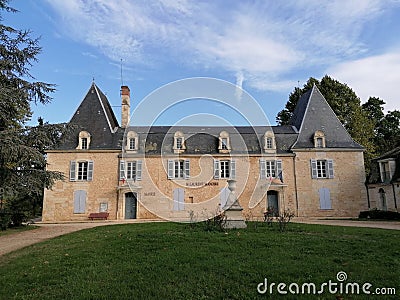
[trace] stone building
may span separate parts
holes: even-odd
[[[278,212],[289,210],[300,217],[354,217],[367,207],[363,158],[363,147],[354,142],[320,92],[315,86],[302,96],[296,108],[290,125],[280,126],[245,126],[229,127],[207,126],[129,126],[130,104],[130,89],[122,85],[122,114],[120,126],[106,97],[94,82],[70,121],[77,129],[59,148],[47,151],[48,170],[64,172],[66,179],[55,184],[51,190],[45,190],[43,209],[43,221],[87,220],[89,213],[107,211],[110,219],[160,218],[172,220],[188,220],[189,216],[198,220],[210,217],[224,206],[229,193],[227,189],[227,179],[237,180],[237,197],[247,218],[261,218],[268,207]]]
[[[371,171],[367,182],[368,208],[371,209],[377,209],[385,211],[399,211],[400,191],[400,147],[397,147],[387,152],[381,156],[373,160],[371,166]]]

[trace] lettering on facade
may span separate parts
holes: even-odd
[[[145,191],[144,196],[153,197],[157,196],[156,195],[156,193],[154,192],[146,192]]]
[[[189,187],[195,187],[212,186],[218,186],[219,184],[219,182],[217,181],[213,182],[186,182],[186,186]]]

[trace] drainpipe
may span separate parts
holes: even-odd
[[[392,181],[392,187],[394,200],[395,208],[397,212],[397,202],[395,190],[394,184]]]
[[[365,184],[367,195],[368,210],[370,210],[370,198],[369,191],[367,183],[365,183]]]
[[[296,206],[296,210],[297,218],[299,215],[299,206],[298,199],[297,182],[296,165],[295,161],[296,157],[296,153],[293,158],[293,162],[294,176],[294,180],[295,194]]]

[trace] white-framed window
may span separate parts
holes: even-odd
[[[121,159],[120,164],[120,180],[124,180],[123,179],[127,180],[140,181],[142,178],[142,161],[138,160],[130,161],[122,161]]]
[[[91,139],[91,135],[86,131],[81,131],[79,134],[79,138],[78,147],[77,145],[76,149],[80,149],[84,150],[89,149]]]
[[[214,160],[214,179],[235,179],[236,175],[236,164],[235,160]]]
[[[276,146],[274,133],[273,132],[269,130],[270,131],[266,131],[264,135],[264,151],[267,153],[274,153],[276,150]]]
[[[177,131],[176,133],[175,131],[174,138],[173,147],[174,153],[183,153],[186,149],[185,144],[185,140],[184,135],[181,131]]]
[[[167,165],[168,163],[168,179],[189,179],[190,177],[190,160],[186,159],[186,160],[181,159],[177,159],[175,160],[168,160]]]
[[[260,165],[260,177],[261,179],[270,178],[274,178],[279,177],[282,171],[282,160],[270,160],[260,159],[259,163]]]
[[[70,181],[92,181],[93,179],[93,161],[70,161]]]
[[[219,136],[219,144],[218,149],[220,153],[229,153],[231,149],[230,143],[230,139],[229,135],[226,131],[222,131]]]
[[[82,145],[82,149],[88,149],[88,139],[86,138],[82,138],[82,142],[81,140]]]
[[[326,147],[325,136],[324,132],[320,130],[316,130],[314,134],[314,147],[317,148],[324,148]]]
[[[311,159],[311,175],[313,179],[325,178],[330,179],[334,178],[334,171],[333,160],[331,159]]]
[[[125,149],[129,151],[137,151],[139,147],[139,139],[138,134],[134,131],[130,131],[127,133],[126,140],[126,147]]]

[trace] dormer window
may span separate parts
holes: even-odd
[[[173,147],[174,153],[181,153],[185,151],[186,150],[185,143],[185,139],[183,133],[179,131],[176,131],[174,135],[174,140]]]
[[[314,147],[317,148],[325,148],[326,146],[325,139],[325,135],[323,131],[317,130],[314,134]]]
[[[88,149],[88,143],[87,138],[82,138],[81,145],[82,143],[82,149]]]
[[[137,151],[139,147],[138,135],[137,133],[133,131],[129,131],[127,134],[126,141],[126,150],[131,151]]]
[[[76,149],[80,149],[84,150],[89,149],[90,143],[90,138],[91,138],[90,134],[86,131],[81,131],[79,134],[79,138],[78,147],[77,145]]]
[[[271,131],[267,131],[264,135],[264,151],[267,153],[275,153],[276,151],[276,146],[274,133]]]
[[[229,135],[226,131],[222,131],[219,136],[219,145],[218,149],[220,153],[229,153],[231,149],[230,144],[230,140]]]

